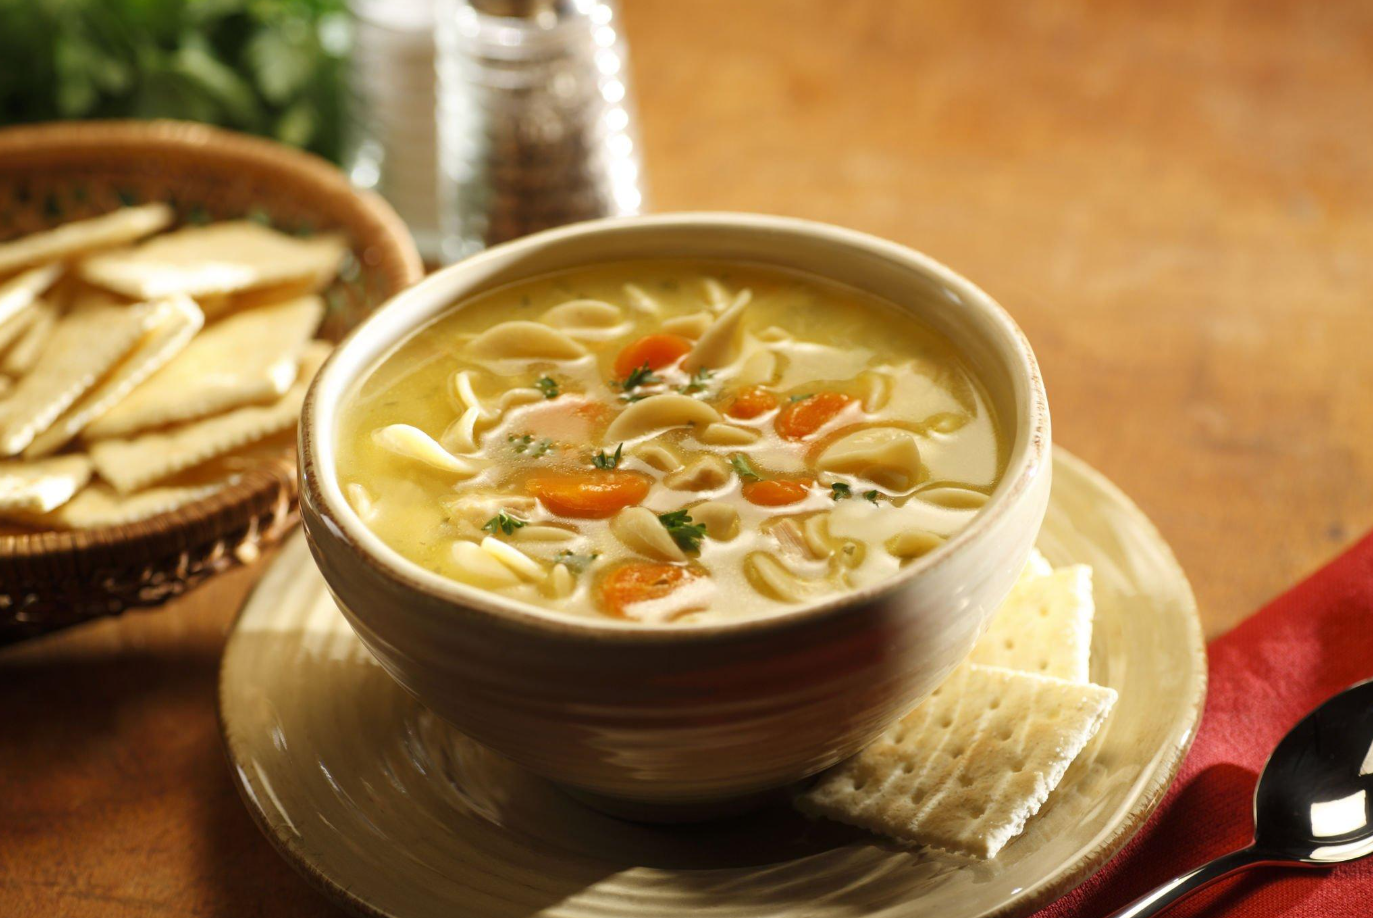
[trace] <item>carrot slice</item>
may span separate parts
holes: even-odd
[[[647,496],[650,487],[649,480],[641,474],[627,471],[601,471],[559,473],[530,477],[525,484],[526,490],[540,500],[548,510],[559,515],[577,518],[599,519],[611,516],[623,508],[638,504]]]
[[[728,416],[740,419],[751,419],[777,407],[779,403],[777,396],[760,387],[752,386],[742,390],[725,411]]]
[[[741,489],[742,496],[751,503],[761,506],[783,506],[798,502],[805,498],[810,488],[810,482],[806,480],[759,480],[744,483]]]
[[[643,337],[629,344],[617,355],[613,367],[616,377],[622,379],[645,364],[652,370],[660,369],[673,363],[689,352],[693,346],[691,341],[683,336],[667,333],[658,333]]]
[[[774,426],[781,437],[792,440],[801,439],[814,433],[828,423],[853,401],[852,397],[835,392],[824,391],[790,403],[777,416]]]
[[[602,579],[599,585],[599,597],[602,608],[609,614],[619,617],[625,617],[627,607],[634,604],[666,597],[677,589],[700,576],[687,568],[662,563],[640,562],[630,562],[615,569]]]

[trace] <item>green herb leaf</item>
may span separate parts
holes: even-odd
[[[204,36],[190,35],[173,57],[172,70],[188,88],[192,88],[217,107],[217,117],[230,125],[258,132],[263,130],[262,109],[251,85],[244,80],[228,62],[219,59]]]
[[[659,383],[663,380],[651,371],[649,364],[645,362],[629,374],[618,386],[628,392],[640,386]]]
[[[805,393],[803,394],[796,394],[789,397],[789,402],[799,402],[813,397],[813,393]]]
[[[741,479],[748,479],[761,480],[762,476],[751,466],[746,456],[742,454],[735,454],[730,461],[731,465],[734,469]]]
[[[0,54],[7,64],[0,76],[0,106],[5,124],[73,118],[168,117],[206,121],[308,144],[312,150],[338,162],[345,152],[348,60],[352,21],[346,0],[0,0]]]
[[[864,492],[863,497],[868,500],[876,504],[878,502],[879,492],[875,489]]]
[[[308,100],[302,100],[287,108],[275,122],[272,129],[273,136],[284,143],[295,146],[305,147],[318,130],[318,118],[313,107]]]
[[[852,498],[852,489],[847,483],[841,482],[835,482],[830,486],[832,499],[837,500]]]
[[[676,388],[680,393],[689,395],[704,391],[708,388],[706,384],[707,380],[713,376],[713,371],[703,367],[697,369],[691,378],[689,382]]]
[[[287,104],[303,90],[311,78],[315,64],[308,40],[308,26],[296,19],[285,28],[260,31],[249,40],[244,49],[244,58],[263,95],[273,104]]]
[[[579,554],[564,550],[557,553],[554,557],[554,562],[563,564],[571,571],[576,574],[581,574],[599,557],[599,553]]]
[[[525,455],[531,458],[540,458],[556,447],[556,442],[546,437],[536,442],[531,434],[516,435],[512,434],[508,436],[508,440],[512,445],[514,452]]]
[[[514,531],[527,525],[526,521],[514,516],[502,509],[481,528],[495,536],[498,532],[507,535],[512,535]]]
[[[537,388],[541,391],[546,399],[553,399],[559,396],[560,392],[559,383],[547,375],[537,380],[535,384]]]
[[[706,530],[704,524],[694,524],[688,511],[684,509],[664,514],[657,515],[659,520],[667,530],[669,534],[685,552],[699,552],[700,542],[705,538]]]
[[[593,464],[597,469],[612,470],[617,468],[622,458],[623,444],[619,444],[614,453],[609,455],[603,450],[598,451],[593,458]]]

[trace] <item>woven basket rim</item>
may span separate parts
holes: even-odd
[[[423,277],[423,263],[407,227],[392,207],[374,192],[354,188],[339,169],[321,157],[262,138],[199,123],[170,120],[130,121],[98,121],[36,123],[0,129],[0,170],[30,163],[42,166],[64,158],[79,159],[95,154],[168,153],[245,165],[279,174],[284,184],[312,187],[322,195],[346,200],[357,224],[366,228],[369,246],[384,249],[368,264],[388,274],[388,298]],[[283,492],[293,501],[296,495],[296,478],[280,469],[254,470],[206,497],[170,511],[133,522],[76,530],[47,530],[0,535],[0,570],[26,570],[85,554],[155,558],[242,529],[281,502]]]

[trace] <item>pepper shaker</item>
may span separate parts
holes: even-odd
[[[438,62],[439,201],[444,260],[451,262],[497,243],[549,227],[599,217],[640,213],[644,206],[639,148],[627,66],[627,51],[614,0],[441,0],[437,14]]]

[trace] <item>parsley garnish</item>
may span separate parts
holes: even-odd
[[[807,393],[803,394],[797,394],[789,397],[789,401],[794,403],[808,399],[812,397],[813,393]]]
[[[707,368],[701,367],[696,370],[689,382],[676,388],[680,393],[689,395],[707,390],[706,381],[713,376],[713,372]]]
[[[613,454],[608,454],[603,450],[598,451],[593,458],[593,464],[597,469],[612,470],[617,468],[622,458],[623,444],[620,443]]]
[[[628,403],[636,402],[646,398],[649,396],[642,394],[632,394],[626,393],[619,397],[621,401]]]
[[[546,399],[555,399],[560,393],[559,385],[557,381],[545,375],[535,382],[537,388],[541,391]]]
[[[557,553],[554,557],[554,562],[562,564],[574,573],[578,574],[582,573],[599,557],[599,553],[579,554],[564,550]]]
[[[652,372],[649,364],[646,362],[632,371],[619,385],[624,391],[630,391],[640,386],[653,384],[662,382],[662,379]]]
[[[513,450],[517,453],[524,454],[532,458],[542,457],[556,446],[556,442],[546,437],[535,442],[532,434],[516,435],[508,435],[508,441],[513,444]]]
[[[699,551],[700,543],[705,536],[706,530],[704,525],[693,523],[688,511],[684,509],[658,515],[658,519],[667,530],[669,534],[684,551],[689,552]]]
[[[762,476],[755,470],[751,466],[746,456],[742,454],[737,454],[730,459],[731,465],[734,469],[741,479],[748,479],[761,480]]]
[[[499,532],[508,535],[512,535],[514,531],[527,525],[526,521],[512,515],[502,509],[482,526],[482,530],[489,532],[494,535]]]
[[[854,496],[850,485],[843,482],[835,482],[830,485],[832,499],[836,500],[847,499]],[[874,489],[863,492],[862,497],[876,504],[880,495],[879,490]]]

